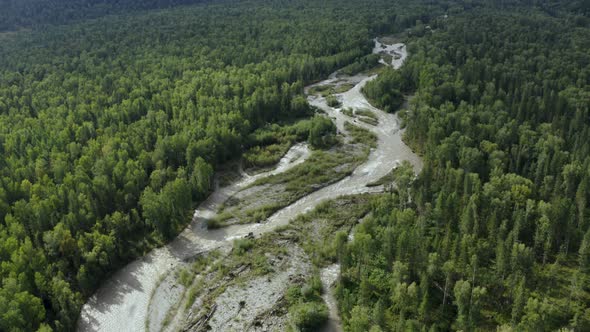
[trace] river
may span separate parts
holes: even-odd
[[[226,246],[231,246],[233,240],[252,233],[256,236],[273,230],[279,226],[284,225],[297,216],[311,210],[323,201],[343,195],[347,195],[382,191],[379,187],[366,188],[366,184],[376,181],[388,173],[403,160],[409,160],[417,174],[422,168],[422,161],[402,140],[402,132],[397,114],[386,113],[372,106],[360,91],[369,80],[375,79],[377,75],[366,76],[361,74],[349,77],[338,77],[331,75],[329,79],[313,85],[340,84],[354,84],[353,88],[337,96],[343,104],[341,109],[329,107],[324,97],[308,95],[308,102],[326,112],[333,120],[340,132],[347,135],[344,125],[345,121],[352,121],[356,125],[371,131],[377,136],[377,147],[371,150],[367,160],[353,171],[351,175],[331,185],[322,188],[302,198],[272,215],[264,223],[241,225],[234,225],[219,229],[209,230],[205,227],[206,220],[214,216],[219,207],[230,197],[259,178],[287,171],[294,166],[305,161],[310,151],[305,143],[294,145],[273,170],[252,176],[244,176],[231,185],[221,188],[217,187],[207,200],[199,205],[189,226],[167,245],[153,250],[146,255],[132,262],[118,271],[102,285],[83,307],[78,323],[78,331],[145,331],[151,296],[155,291],[161,278],[190,258],[200,253]],[[342,108],[368,109],[374,112],[380,122],[375,126],[354,120],[342,113]],[[376,39],[374,52],[386,51],[399,53],[388,65],[399,68],[407,56],[405,44],[382,45]],[[170,307],[178,298],[171,294],[167,299],[159,299],[155,305],[162,306],[162,310]],[[308,93],[310,86],[305,89]]]

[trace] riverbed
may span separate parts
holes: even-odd
[[[231,246],[233,240],[250,234],[257,237],[287,223],[299,215],[311,210],[324,201],[340,196],[383,191],[382,187],[369,187],[365,185],[383,177],[404,160],[409,160],[417,174],[422,168],[422,161],[402,140],[402,132],[397,115],[386,113],[372,106],[361,92],[362,87],[378,75],[359,75],[337,78],[338,82],[353,84],[353,88],[336,96],[343,105],[338,108],[329,107],[324,97],[308,94],[308,102],[332,118],[339,132],[347,135],[344,123],[349,121],[374,133],[377,137],[377,146],[371,150],[367,160],[353,171],[351,175],[337,182],[322,188],[300,199],[275,213],[262,223],[230,226],[212,230],[206,228],[207,220],[213,218],[223,202],[258,179],[284,172],[305,161],[309,154],[309,149],[305,143],[294,145],[281,160],[275,169],[251,176],[245,174],[231,185],[224,187],[217,186],[208,199],[199,205],[189,226],[175,239],[164,247],[152,250],[149,254],[132,262],[114,274],[88,301],[83,307],[78,324],[78,331],[145,331],[149,312],[163,312],[178,300],[178,292],[156,292],[162,278],[196,255],[219,248]],[[345,108],[367,109],[374,112],[378,119],[377,126],[354,120],[341,112]],[[402,53],[398,59],[394,57],[390,66],[399,68],[407,56],[405,45],[400,44],[382,46],[376,39],[374,53],[383,49]],[[161,326],[154,319],[162,319],[162,314],[149,317],[151,326]],[[152,303],[160,308],[150,308],[150,300],[154,294],[164,294]],[[315,85],[334,84],[336,75]],[[309,93],[310,86],[304,90]]]

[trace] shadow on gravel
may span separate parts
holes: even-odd
[[[132,291],[144,291],[137,277],[144,266],[151,264],[153,259],[151,255],[147,255],[133,262],[110,277],[105,286],[101,287],[94,296],[91,297],[88,302],[95,311],[103,314],[117,308],[123,301],[124,295]],[[86,331],[98,331],[99,322],[90,311],[86,311],[86,315],[81,316],[79,319],[85,322],[84,326]]]

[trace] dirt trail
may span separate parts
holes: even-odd
[[[271,231],[279,226],[284,225],[297,216],[311,210],[323,201],[343,195],[348,195],[383,191],[380,187],[367,188],[366,184],[378,180],[403,160],[410,160],[417,174],[422,168],[422,162],[402,140],[398,117],[394,114],[388,114],[371,106],[361,92],[361,87],[377,76],[355,75],[357,76],[339,78],[355,85],[351,90],[336,96],[342,101],[343,107],[362,108],[374,111],[379,120],[379,125],[375,127],[358,121],[352,121],[357,125],[373,132],[378,138],[377,147],[371,150],[367,161],[361,165],[349,176],[331,185],[322,188],[278,211],[261,224],[234,225],[219,229],[206,230],[206,221],[214,216],[222,203],[237,192],[260,178],[283,172],[304,161],[309,154],[306,144],[295,145],[279,163],[274,170],[250,176],[245,176],[230,186],[216,189],[207,200],[200,204],[194,214],[193,221],[179,236],[166,246],[154,250],[145,256],[131,263],[114,274],[89,300],[83,307],[78,324],[78,331],[144,331],[148,312],[163,312],[179,299],[175,296],[155,299],[152,305],[162,306],[156,310],[149,310],[151,294],[156,292],[159,279],[187,260],[203,252],[230,245],[234,239],[243,237],[252,232],[255,236]],[[336,109],[327,106],[325,98],[316,96],[308,96],[309,103],[321,109],[333,118],[339,132],[346,133],[344,126],[345,121],[353,120]],[[159,322],[152,322],[151,319],[161,319],[162,315],[150,318],[150,326],[160,326]],[[332,81],[330,79],[315,85],[324,85]],[[401,57],[402,64],[405,57]]]

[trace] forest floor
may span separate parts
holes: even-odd
[[[345,77],[334,74],[328,79],[305,88],[309,103],[328,115],[334,121],[343,144],[323,153],[330,167],[319,167],[326,175],[316,177],[324,182],[301,179],[301,171],[319,162],[304,143],[293,146],[274,169],[251,176],[243,173],[226,178],[222,187],[218,184],[210,197],[199,205],[189,226],[170,243],[133,262],[117,272],[84,305],[78,325],[79,331],[204,330],[284,330],[288,322],[285,295],[289,286],[305,284],[314,267],[326,268],[319,272],[330,314],[331,330],[339,330],[337,314],[329,286],[338,278],[338,269],[329,262],[315,256],[314,252],[334,237],[335,231],[346,228],[347,233],[363,216],[354,215],[347,224],[338,224],[346,215],[307,227],[298,227],[297,220],[305,220],[306,215],[318,215],[326,204],[342,201],[338,197],[383,192],[383,186],[365,186],[381,179],[404,160],[409,160],[417,174],[422,168],[422,161],[403,141],[398,115],[386,113],[372,106],[361,92],[361,87],[378,75],[360,74]],[[399,69],[407,55],[405,44],[383,45],[376,39],[374,52],[392,53],[392,63],[385,63]],[[309,93],[312,89],[330,84],[338,91],[333,94],[341,104],[337,107],[328,106],[325,95]],[[228,226],[214,229],[208,227],[218,216],[224,204],[230,214]],[[345,114],[345,109],[369,111],[375,123],[367,123]],[[254,217],[237,213],[250,210],[258,212],[269,203],[273,207]],[[304,181],[303,189],[288,189],[296,187]],[[272,198],[283,197],[277,205]],[[301,238],[317,239],[302,242]],[[246,224],[240,219],[250,217]]]

